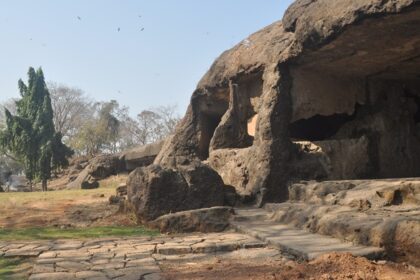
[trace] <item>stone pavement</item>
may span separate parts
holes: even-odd
[[[167,237],[144,238],[113,238],[89,240],[71,240],[16,242],[0,242],[0,256],[9,257],[35,257],[35,264],[29,280],[44,280],[57,279],[61,280],[72,279],[91,279],[95,280],[104,279],[128,279],[143,280],[162,279],[161,270],[158,262],[166,259],[187,257],[193,255],[199,256],[215,254],[222,252],[245,251],[265,247],[265,243],[243,234],[228,232],[221,233],[201,234]]]
[[[319,234],[311,233],[307,231],[295,228],[289,225],[279,223],[271,219],[270,212],[259,208],[250,208],[248,209],[236,209],[234,219],[230,224],[238,231],[247,234],[265,242],[269,245],[279,249],[284,253],[291,255],[299,259],[310,260],[315,258],[320,255],[333,252],[344,253],[350,253],[356,256],[361,256],[373,259],[377,259],[383,257],[384,253],[384,249],[380,248],[353,244],[349,242],[345,242],[337,238]]]
[[[236,209],[231,225],[242,233],[230,232],[168,236],[149,237],[115,238],[80,240],[70,240],[14,242],[0,242],[0,257],[33,257],[34,265],[29,280],[72,279],[91,279],[95,280],[104,279],[127,279],[142,280],[164,279],[161,269],[165,263],[182,260],[186,261],[191,260],[197,261],[214,257],[229,258],[233,257],[257,259],[275,257],[287,259],[298,258],[308,260],[325,253],[334,252],[349,252],[353,254],[372,258],[381,257],[383,250],[375,247],[358,246],[327,236],[311,233],[278,223],[271,219],[269,212],[263,209],[253,208],[249,209]]]

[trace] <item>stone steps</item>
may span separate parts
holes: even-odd
[[[238,231],[247,234],[260,240],[278,249],[299,259],[310,260],[315,258],[320,255],[333,252],[350,253],[357,256],[361,256],[373,259],[381,258],[384,254],[384,250],[380,248],[367,246],[355,245],[348,242],[344,242],[339,239],[323,235],[311,233],[303,230],[297,229],[291,226],[272,221],[270,212],[259,208],[250,208],[246,209],[235,209],[235,215],[230,224]]]

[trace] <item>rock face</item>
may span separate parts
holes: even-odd
[[[142,222],[152,221],[162,215],[186,210],[204,208],[223,205],[224,197],[224,185],[222,180],[218,174],[206,165],[200,164],[183,167],[176,171],[163,168],[157,165],[153,165],[146,167],[141,167],[134,170],[130,175],[127,182],[127,190],[130,203],[134,206],[137,217]]]
[[[420,64],[420,1],[416,0],[301,0],[297,0],[286,12],[282,21],[277,22],[252,35],[221,55],[202,79],[194,92],[188,109],[174,136],[167,140],[154,163],[177,172],[197,161],[204,161],[221,176],[225,184],[233,186],[242,197],[252,197],[255,203],[260,204],[271,201],[284,201],[288,199],[288,185],[301,180],[331,180],[420,176],[420,78],[418,71]]]
[[[124,152],[122,154],[119,159],[124,162],[126,171],[131,171],[138,167],[146,166],[152,164],[155,158],[160,151],[165,141],[160,141],[146,145],[142,145]]]
[[[185,211],[164,215],[149,223],[149,225],[160,230],[163,233],[173,233],[196,232],[220,232],[225,230],[229,226],[229,222],[233,209],[229,207],[214,207],[210,208],[207,208]]]
[[[76,188],[89,189],[98,187],[99,185],[98,181],[119,173],[131,171],[138,167],[148,166],[153,163],[153,161],[161,149],[164,141],[160,141],[155,143],[139,146],[129,150],[125,151],[120,154],[108,155],[100,155],[91,159],[83,158],[79,158],[71,163],[71,167],[67,174],[69,178],[68,188]]]
[[[112,175],[115,175],[123,171],[125,171],[125,167],[119,156],[120,155],[102,155],[94,158],[90,161],[87,167],[89,175],[90,175],[96,179],[101,180],[99,179],[104,179]]]
[[[98,181],[104,179],[108,177],[125,171],[124,163],[120,159],[120,155],[101,155],[96,157],[83,164],[85,167],[78,174],[76,178],[71,180],[71,182],[67,184],[67,188],[75,188],[90,189],[99,187]]]

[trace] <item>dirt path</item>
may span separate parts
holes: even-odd
[[[416,280],[420,279],[420,274],[419,270],[402,264],[388,263],[383,263],[379,264],[360,257],[354,257],[349,254],[328,254],[320,257],[312,261],[300,263],[282,258],[262,258],[247,256],[241,258],[235,257],[225,258],[219,257],[211,258],[197,262],[174,262],[163,265],[163,269],[168,280],[179,280],[183,279],[196,280],[206,279],[211,280],[240,280],[244,279],[255,280],[290,280],[297,279],[320,280],[403,280]]]

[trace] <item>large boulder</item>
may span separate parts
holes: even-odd
[[[112,175],[115,175],[125,170],[124,164],[121,160],[119,154],[115,155],[101,155],[96,157],[89,161],[89,165],[87,167],[89,175],[90,175],[96,179],[104,179]]]
[[[91,180],[88,169],[86,166],[85,168],[76,175],[75,176],[74,174],[75,178],[71,178],[70,182],[67,184],[67,188],[72,189],[82,188],[82,184]]]
[[[95,188],[99,186],[98,181],[123,172],[131,171],[138,167],[147,166],[153,163],[154,159],[161,149],[164,142],[160,141],[146,145],[142,145],[118,154],[109,154],[97,156],[89,160],[85,157],[74,159],[71,163],[71,167],[68,171],[69,182],[67,185],[68,188],[82,188],[84,189]]]
[[[76,178],[71,178],[70,182],[67,184],[67,188],[75,188],[90,189],[99,187],[99,183],[98,181],[125,171],[125,167],[124,163],[120,158],[119,153],[114,155],[100,155],[93,158],[88,163],[84,162],[83,164],[84,168],[77,174],[71,174]]]
[[[80,188],[83,189],[95,189],[99,187],[99,183],[97,179],[96,179],[90,175],[87,176],[87,177],[83,179],[83,180],[80,184]]]
[[[145,145],[141,145],[137,147],[131,149],[122,153],[119,159],[124,162],[126,170],[131,171],[138,167],[146,166],[152,164],[157,155],[160,151],[165,141],[157,141],[157,142]]]
[[[81,171],[85,169],[89,163],[89,157],[85,156],[79,156],[81,157],[76,157],[71,159],[69,162],[69,167],[65,170],[63,172],[64,175],[67,175],[68,179],[68,183],[73,181],[77,178]]]
[[[193,166],[189,166],[176,171],[171,169],[167,169],[157,165],[153,165],[146,167],[141,167],[136,169],[130,173],[127,183],[128,193],[128,199],[134,207],[139,221],[143,222],[153,220],[162,215],[186,210],[204,208],[223,205],[224,197],[223,182],[219,175],[213,170],[204,164],[198,164]]]

